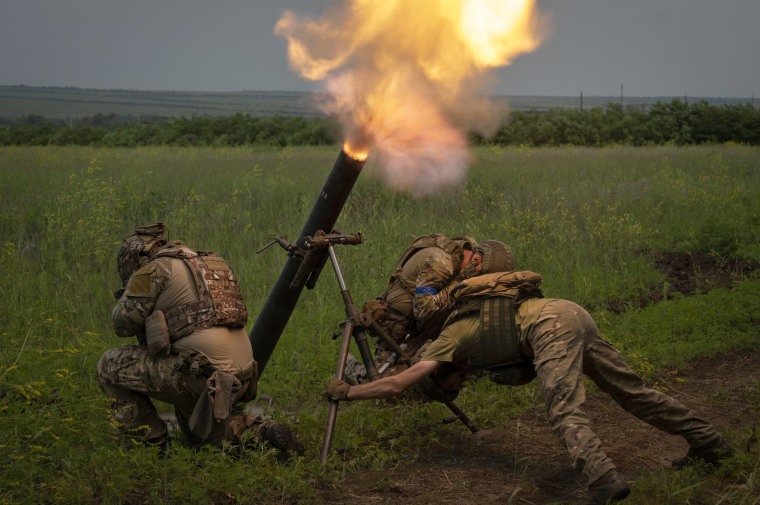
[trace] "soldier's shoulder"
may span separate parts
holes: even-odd
[[[154,274],[159,268],[158,262],[152,261],[138,270],[130,277],[126,287],[126,295],[136,297],[148,296],[150,293]]]
[[[425,257],[427,262],[432,264],[435,263],[441,263],[452,264],[452,258],[450,254],[444,250],[437,247],[431,247],[425,249]]]
[[[182,261],[172,258],[156,258],[134,273],[128,282],[126,289],[126,295],[133,297],[144,297],[151,296],[154,285],[160,285],[171,276],[173,266],[176,261]]]
[[[437,246],[432,246],[421,249],[421,251],[424,255],[432,257],[442,257],[449,258],[450,254],[443,249]]]
[[[174,266],[178,262],[182,262],[182,260],[178,258],[168,257],[155,258],[151,263],[155,265],[154,275],[162,277],[168,277],[171,273]]]

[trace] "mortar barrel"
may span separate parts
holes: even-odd
[[[301,259],[290,255],[277,281],[260,311],[249,335],[253,350],[254,356],[258,363],[259,375],[263,372],[294,310],[307,278],[291,286],[301,263]],[[296,242],[298,246],[303,246],[305,237],[313,235],[320,230],[330,234],[364,165],[366,159],[355,159],[342,150],[339,154]]]

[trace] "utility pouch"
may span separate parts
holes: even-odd
[[[145,327],[147,350],[152,354],[160,354],[167,355],[170,353],[171,343],[168,327],[164,313],[160,310],[155,310],[146,320]]]

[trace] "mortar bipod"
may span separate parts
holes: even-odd
[[[329,234],[319,232],[313,236],[305,237],[304,245],[310,253],[321,248],[326,248],[341,291],[341,295],[345,306],[346,320],[342,323],[341,342],[339,355],[335,373],[336,378],[343,380],[345,376],[345,368],[348,356],[351,339],[355,340],[366,369],[368,378],[372,380],[378,379],[378,374],[365,329],[365,325],[360,323],[359,319],[361,316],[354,303],[342,273],[334,248],[334,244],[353,245],[359,245],[362,240],[361,234],[347,235],[337,233]],[[329,405],[326,426],[320,460],[324,465],[330,452],[339,402],[335,400],[330,400]]]

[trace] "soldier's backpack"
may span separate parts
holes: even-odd
[[[459,271],[461,264],[465,242],[475,242],[467,237],[459,237],[452,239],[444,234],[428,234],[416,238],[407,248],[402,254],[392,276],[389,281],[389,285],[396,281],[402,281],[401,274],[403,267],[412,256],[423,249],[431,247],[437,247],[445,251],[450,254],[454,263],[454,272]],[[413,294],[414,286],[406,286]]]

